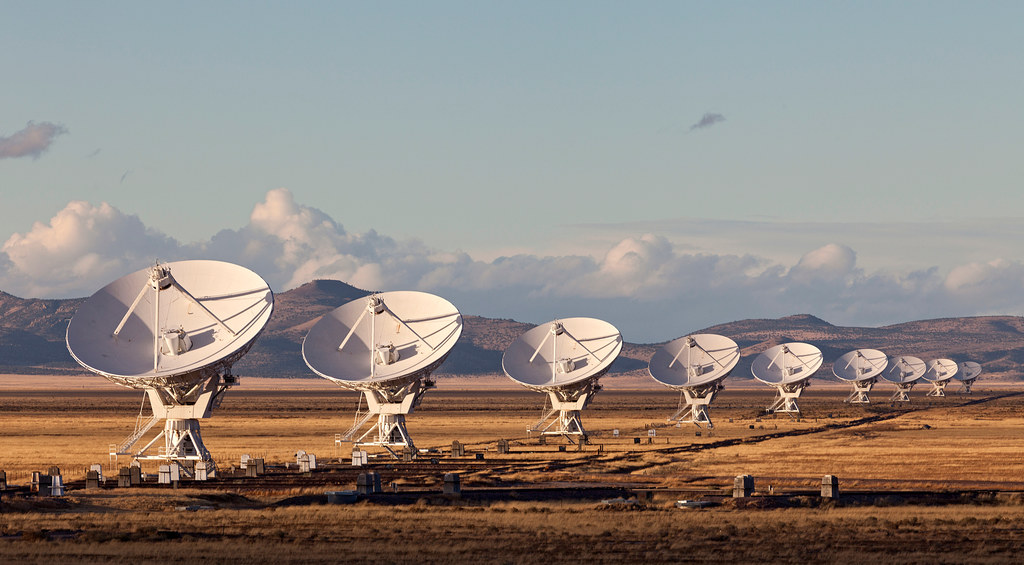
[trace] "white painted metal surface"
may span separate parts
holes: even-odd
[[[907,384],[915,382],[922,377],[926,369],[926,363],[917,357],[903,355],[890,357],[888,366],[881,376],[886,380],[896,384]]]
[[[99,290],[82,304],[68,325],[66,337],[69,352],[82,366],[123,386],[141,389],[171,385],[187,386],[205,379],[208,375],[226,370],[249,349],[269,320],[273,309],[273,294],[263,278],[244,267],[219,261],[193,260],[156,265],[122,277]],[[179,341],[190,345],[187,349],[168,350],[166,344]]]
[[[773,386],[795,384],[808,379],[820,368],[823,362],[823,357],[821,351],[811,344],[799,342],[792,342],[775,346],[770,348],[756,357],[751,366],[752,375],[760,381]]]
[[[353,300],[328,313],[312,327],[302,343],[303,358],[312,371],[344,388],[363,392],[354,425],[339,439],[354,442],[353,447],[381,446],[397,458],[396,447],[415,454],[416,449],[405,425],[405,417],[414,411],[426,390],[434,386],[430,376],[444,361],[461,336],[464,321],[455,306],[441,297],[419,291],[391,291]],[[376,416],[376,423],[360,436],[356,436],[366,423]],[[361,408],[365,399],[366,411]]]
[[[959,367],[956,362],[949,359],[936,359],[926,363],[926,370],[922,378],[933,385],[927,396],[936,397],[945,397],[944,391],[946,386],[959,370]]]
[[[962,383],[959,392],[965,394],[971,394],[971,389],[973,385],[979,377],[982,372],[982,368],[979,363],[972,361],[967,361],[959,364],[959,369],[954,378]]]
[[[772,347],[757,356],[751,366],[752,374],[756,379],[777,389],[778,395],[774,403],[766,409],[770,412],[777,412],[799,414],[798,398],[810,379],[823,363],[822,351],[810,344],[801,342],[791,342]]]
[[[930,361],[926,365],[926,369],[922,377],[925,380],[934,383],[943,381],[947,381],[955,376],[958,371],[958,366],[955,361],[948,359],[935,359]]]
[[[550,435],[562,435],[570,441],[587,442],[587,434],[582,424],[581,412],[600,389],[598,379],[606,373],[621,351],[623,343],[622,337],[618,330],[608,322],[592,318],[577,317],[551,321],[528,330],[505,350],[502,360],[503,370],[510,379],[530,389],[548,394],[550,408],[546,408],[541,419],[527,431]]]
[[[730,338],[714,334],[694,334],[673,340],[657,350],[649,362],[648,373],[658,382],[682,393],[678,410],[668,420],[714,428],[708,413],[710,404],[720,390],[724,388],[722,383],[729,375],[740,359],[739,346]]]
[[[158,264],[120,278],[101,289],[83,303],[68,325],[66,339],[69,352],[82,366],[122,386],[145,390],[153,415],[145,419],[140,412],[135,432],[112,450],[111,456],[130,455],[133,460],[146,459],[165,461],[193,476],[197,462],[203,462],[211,477],[217,469],[200,436],[199,419],[208,417],[226,389],[237,382],[230,369],[251,347],[268,322],[273,310],[273,293],[262,278],[244,267],[219,261],[197,260]],[[165,420],[164,429],[139,450],[133,448],[158,421]]]
[[[532,390],[545,391],[563,388],[574,388],[580,383],[598,378],[604,374],[620,353],[622,346],[622,337],[616,328],[608,322],[593,318],[578,317],[559,320],[539,325],[524,333],[504,352],[502,360],[503,370],[510,379]]]
[[[695,334],[673,340],[657,350],[649,362],[649,374],[658,382],[676,390],[703,386],[726,378],[738,362],[740,357],[738,345],[730,338],[714,334]]]
[[[833,363],[833,372],[839,379],[849,382],[853,382],[877,378],[886,368],[888,363],[887,357],[883,352],[873,349],[857,349],[841,356]]]
[[[844,354],[833,363],[833,373],[840,379],[853,384],[854,390],[846,400],[846,402],[857,404],[866,404],[871,403],[868,394],[888,364],[887,356],[883,352],[873,349],[858,349]]]
[[[315,373],[345,388],[356,390],[377,390],[382,383],[415,380],[429,374],[441,364],[461,335],[463,327],[461,315],[454,305],[442,298],[429,293],[413,291],[392,291],[350,301],[326,315],[312,327],[303,342],[302,351],[305,362]]]
[[[909,393],[916,383],[923,375],[926,369],[926,363],[917,357],[903,355],[890,357],[888,367],[882,374],[882,378],[895,384],[896,388],[890,400],[894,402],[910,402]]]
[[[982,368],[979,363],[972,361],[967,361],[959,364],[959,370],[954,376],[955,379],[965,382],[970,380],[974,380],[978,378],[982,372]]]

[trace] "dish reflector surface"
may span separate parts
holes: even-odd
[[[736,365],[740,357],[738,345],[728,337],[715,334],[695,334],[673,340],[657,350],[649,362],[649,373],[656,381],[673,388],[689,388],[708,384],[725,378]]]
[[[955,379],[962,381],[968,381],[976,378],[982,373],[982,366],[976,362],[971,361],[967,361],[960,363],[958,372],[954,376]]]
[[[930,382],[941,382],[946,381],[954,377],[958,371],[958,365],[953,361],[949,359],[935,359],[927,363],[926,370],[923,375],[924,379]]]
[[[172,385],[186,385],[209,377],[209,372],[227,368],[250,348],[269,320],[273,309],[273,294],[268,285],[259,275],[241,266],[220,261],[190,260],[162,264],[129,274],[103,287],[82,304],[68,325],[66,339],[69,352],[82,366],[119,384],[135,388]]]
[[[898,384],[904,384],[916,381],[925,373],[926,367],[926,363],[917,357],[909,356],[895,356],[890,359],[888,368],[882,373],[882,377],[891,382]]]
[[[887,357],[883,352],[873,349],[857,349],[841,356],[833,363],[833,372],[839,379],[849,382],[854,382],[871,379],[881,374],[887,367]]]
[[[461,335],[463,322],[460,312],[449,301],[432,294],[416,291],[391,291],[353,300],[328,313],[312,327],[303,342],[302,351],[305,362],[317,374],[352,390],[372,390],[392,381],[410,381],[429,374],[442,363]]]
[[[763,352],[755,358],[751,366],[751,371],[755,378],[769,385],[785,385],[797,383],[810,378],[823,363],[823,357],[821,351],[811,344],[799,342],[793,342],[774,346]]]
[[[557,320],[534,327],[523,334],[505,351],[502,360],[503,370],[511,379],[529,388],[537,390],[551,390],[574,385],[602,376],[621,352],[622,344],[621,334],[613,325],[602,320],[592,318],[579,317]]]

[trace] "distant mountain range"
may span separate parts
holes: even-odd
[[[741,348],[742,360],[733,373],[733,378],[750,378],[749,364],[757,354],[774,345],[792,341],[810,342],[822,350],[826,364],[817,377],[829,377],[831,361],[848,351],[859,348],[875,348],[890,354],[908,354],[927,360],[943,357],[961,361],[972,360],[983,364],[986,377],[1019,379],[1024,357],[1024,317],[992,316],[917,321],[877,328],[838,327],[811,315],[797,315],[776,319],[749,319],[714,326],[694,333],[717,333],[734,339]],[[336,280],[317,280],[275,296],[275,314],[251,351],[234,368],[234,373],[245,376],[314,377],[301,358],[301,341],[311,326],[324,314],[350,300],[369,294],[365,291]],[[64,340],[67,324],[84,299],[23,299],[0,291],[0,373],[23,374],[76,374],[83,371],[67,353]],[[501,357],[506,347],[533,325],[512,320],[485,318],[464,312],[464,333],[437,375],[468,377],[501,374]],[[647,363],[659,345],[626,343],[610,374],[641,376],[646,373]]]

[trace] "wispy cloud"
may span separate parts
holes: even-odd
[[[48,122],[37,123],[29,121],[25,128],[7,137],[0,136],[0,159],[26,157],[31,157],[38,159],[50,146],[57,136],[67,133],[66,127]]]
[[[705,113],[699,121],[690,126],[689,130],[700,129],[706,129],[718,123],[725,121],[726,118],[721,114],[717,113]]]
[[[376,232],[351,233],[323,211],[298,203],[288,189],[274,189],[253,207],[247,226],[221,231],[206,242],[184,244],[143,224],[139,218],[105,203],[71,202],[47,223],[38,222],[26,233],[12,235],[0,248],[0,289],[21,296],[86,296],[119,276],[144,267],[156,259],[212,258],[243,264],[263,276],[275,290],[286,290],[316,278],[335,278],[368,290],[416,289],[439,293],[457,304],[463,312],[539,323],[557,317],[591,315],[611,321],[632,341],[656,342],[731,320],[811,313],[837,324],[870,326],[934,317],[1024,312],[1024,262],[997,258],[906,270],[865,271],[853,247],[835,243],[818,244],[786,262],[756,254],[701,252],[673,243],[663,234],[648,232],[625,236],[595,254],[546,256],[519,254],[482,262],[465,253],[432,249],[417,239],[400,241]]]

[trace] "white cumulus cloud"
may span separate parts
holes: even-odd
[[[926,318],[997,313],[1018,314],[1024,311],[1024,301],[1019,290],[1024,282],[1024,263],[1004,259],[899,272],[882,270],[870,273],[857,266],[857,254],[851,247],[834,242],[805,252],[793,265],[783,265],[755,255],[696,253],[653,232],[624,237],[599,256],[518,254],[481,262],[464,253],[432,249],[417,239],[400,241],[375,232],[350,233],[323,211],[296,202],[291,192],[283,188],[269,191],[253,208],[247,226],[220,231],[208,241],[186,244],[144,226],[137,216],[126,214],[106,203],[71,202],[47,223],[38,222],[26,233],[12,235],[0,249],[0,289],[21,296],[55,297],[86,296],[121,275],[146,267],[157,259],[211,258],[235,262],[258,272],[279,292],[318,278],[335,278],[368,290],[415,289],[436,292],[453,301],[464,313],[513,318],[537,323],[565,316],[592,316],[610,320],[632,341],[662,341],[713,325],[738,319],[810,313],[840,325],[877,325]]]
[[[171,259],[180,257],[179,246],[174,240],[144,226],[137,216],[125,214],[106,203],[95,205],[81,201],[72,201],[47,223],[36,222],[26,234],[14,234],[2,245],[0,257],[6,256],[6,265],[0,261],[0,288],[25,296],[61,296],[87,294],[86,289],[97,289],[116,277],[138,269],[158,259]]]

